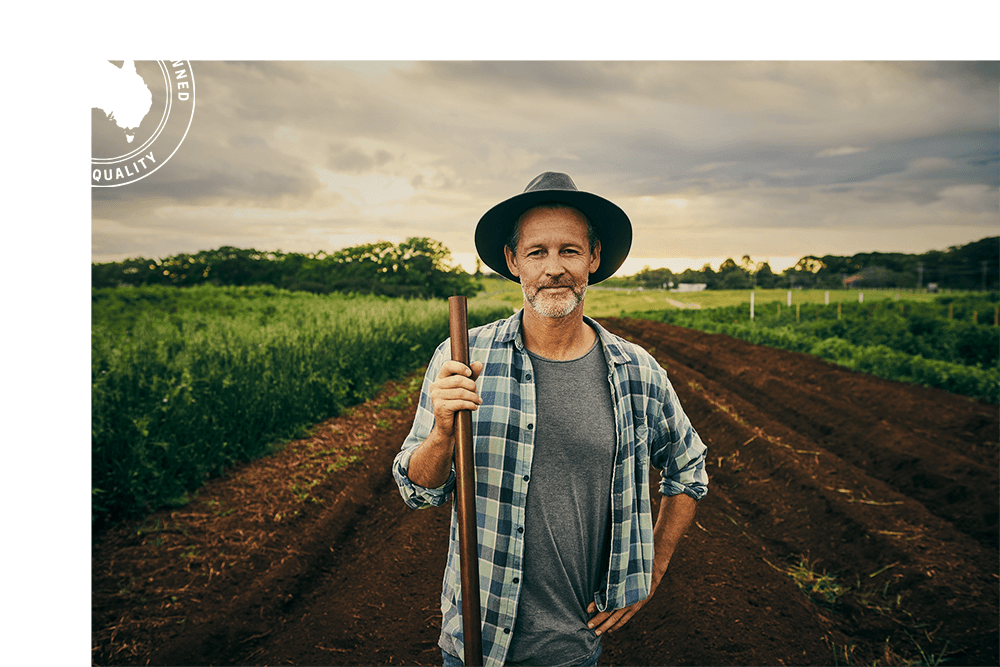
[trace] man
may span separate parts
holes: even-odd
[[[451,361],[449,340],[439,345],[428,368],[413,426],[393,464],[393,473],[405,502],[416,509],[443,504],[454,489],[454,413],[472,409],[477,503],[484,664],[493,667],[504,665],[595,665],[600,652],[600,636],[625,625],[656,590],[679,540],[694,517],[695,502],[706,494],[705,447],[681,408],[664,370],[643,349],[611,334],[582,313],[587,285],[605,280],[621,266],[631,245],[631,224],[624,212],[610,201],[578,189],[566,174],[546,172],[534,179],[524,192],[490,209],[477,224],[476,243],[480,257],[491,269],[522,285],[524,308],[512,317],[469,331],[470,367]],[[446,665],[460,665],[464,653],[456,512],[453,508],[450,547],[442,593],[442,630],[439,642]],[[661,508],[653,528],[647,480],[650,464],[661,470]]]

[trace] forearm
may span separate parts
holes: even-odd
[[[420,444],[410,457],[408,468],[408,476],[411,482],[426,488],[437,488],[443,485],[448,479],[451,471],[454,448],[454,438],[450,435],[443,434],[435,427],[426,440]]]
[[[695,515],[697,501],[684,493],[671,496],[665,496],[661,498],[657,520],[654,529],[654,558],[652,578],[652,588],[655,589],[665,572],[680,540],[692,522]]]

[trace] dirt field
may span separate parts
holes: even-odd
[[[657,593],[627,627],[606,637],[601,665],[657,665],[998,664],[998,433],[998,408],[950,394],[856,374],[804,355],[757,347],[729,338],[650,322],[608,319],[602,324],[651,351],[667,369],[689,416],[709,448],[710,488]],[[278,456],[241,467],[210,483],[184,508],[157,512],[141,523],[116,526],[93,536],[93,664],[206,665],[438,665],[439,601],[451,505],[415,513],[402,505],[388,468],[412,420],[414,381],[391,384],[376,400],[319,426],[312,437],[294,443]]]

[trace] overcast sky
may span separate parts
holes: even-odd
[[[517,193],[540,171],[567,171],[580,188],[612,199],[630,215],[636,233],[630,260],[618,274],[632,274],[644,265],[681,267],[748,255],[780,269],[802,256],[877,251],[921,252],[965,243],[998,233],[1000,70],[996,62],[505,62],[463,61],[407,62],[195,61],[196,109],[189,133],[172,159],[151,176],[127,186],[92,190],[92,261],[103,262],[134,256],[159,257],[226,246],[301,252],[328,251],[359,243],[427,236],[443,242],[466,268],[473,268],[475,223],[490,206]]]

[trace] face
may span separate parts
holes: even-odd
[[[513,255],[508,247],[504,249],[508,267],[513,275],[519,277],[526,303],[541,316],[557,318],[568,316],[583,302],[589,277],[600,266],[600,244],[595,245],[594,253],[590,253],[586,221],[580,213],[572,209],[556,209],[536,208],[528,211],[521,217],[517,253]]]

